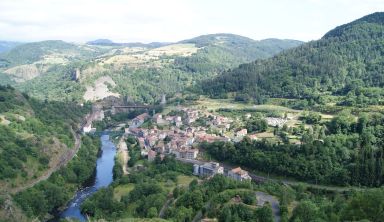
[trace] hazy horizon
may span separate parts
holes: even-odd
[[[156,1],[152,0],[132,1],[113,0],[109,1],[74,0],[60,1],[38,0],[31,1],[23,0],[1,0],[0,5],[0,40],[28,42],[48,40],[62,40],[70,42],[85,42],[100,39],[109,39],[115,42],[174,42],[202,35],[220,33],[229,33],[244,36],[256,40],[272,38],[306,41],[319,39],[328,31],[336,27],[377,11],[384,11],[384,1],[374,0],[301,0],[290,1],[278,0],[265,1],[255,0],[230,1],[176,0]]]

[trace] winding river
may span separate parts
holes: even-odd
[[[113,180],[113,172],[112,172],[114,164],[114,159],[116,152],[116,148],[114,144],[110,140],[109,135],[105,133],[100,137],[102,144],[102,155],[97,159],[96,174],[95,180],[92,186],[90,186],[78,191],[73,199],[69,202],[67,207],[64,211],[59,214],[57,221],[61,218],[71,218],[76,219],[82,221],[87,221],[86,217],[80,213],[80,208],[81,204],[92,194],[98,190],[103,187],[107,187]]]

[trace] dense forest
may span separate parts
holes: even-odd
[[[345,105],[368,104],[384,104],[382,99],[384,81],[382,57],[384,53],[384,42],[383,29],[384,13],[374,13],[348,24],[336,28],[327,33],[322,39],[304,44],[296,48],[285,51],[269,59],[263,60],[257,60],[251,63],[241,65],[237,68],[226,71],[214,79],[203,82],[201,92],[216,97],[225,97],[228,92],[233,92],[250,98],[257,103],[265,102],[265,98],[272,97],[304,99],[310,99],[318,103],[322,104],[322,97],[328,94],[345,96]]]

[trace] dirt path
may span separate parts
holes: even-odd
[[[14,194],[29,188],[44,180],[48,179],[51,175],[53,173],[58,170],[63,166],[67,164],[74,156],[77,152],[81,146],[81,136],[79,133],[75,133],[73,129],[71,127],[71,131],[75,139],[75,144],[73,149],[68,150],[65,154],[61,156],[60,160],[52,167],[45,172],[44,174],[37,178],[30,181],[26,184],[24,185],[10,190],[11,193]]]
[[[159,217],[158,215],[159,218],[163,218],[165,213],[165,211],[169,206],[172,202],[174,200],[173,197],[169,196],[167,200],[164,204],[159,213]]]
[[[257,203],[259,206],[263,206],[266,202],[269,202],[271,206],[273,215],[275,219],[274,221],[276,222],[280,222],[281,219],[280,214],[280,208],[279,201],[273,196],[263,192],[258,192],[260,191],[256,192]]]

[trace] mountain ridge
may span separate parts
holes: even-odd
[[[326,92],[345,95],[357,86],[364,87],[382,87],[384,83],[384,76],[381,70],[384,66],[381,60],[384,50],[384,26],[373,23],[363,22],[372,17],[368,16],[334,29],[322,38],[282,52],[266,60],[257,60],[253,62],[243,64],[236,68],[224,72],[212,81],[208,81],[202,84],[202,90],[213,96],[223,96],[229,92],[236,92],[240,94],[245,94],[259,102],[264,101],[263,97],[294,98],[298,99],[309,98],[317,98]],[[373,17],[383,19],[384,23],[384,13],[375,13]],[[370,98],[375,97],[367,92],[365,93]]]
[[[113,92],[142,102],[152,103],[156,101],[161,94],[171,94],[176,93],[202,79],[209,78],[226,69],[235,67],[242,63],[270,57],[278,52],[302,44],[298,41],[280,40],[272,39],[261,41],[256,41],[245,37],[226,34],[223,39],[223,33],[214,35],[197,37],[192,40],[187,40],[171,44],[159,43],[142,44],[126,43],[116,45],[107,40],[100,40],[102,44],[106,43],[111,45],[96,45],[67,43],[63,41],[46,41],[21,45],[10,51],[0,55],[0,78],[7,82],[13,83],[17,87],[42,99],[64,99],[63,95],[69,99],[82,100],[81,94],[95,93],[101,96],[93,99],[102,99]],[[101,81],[106,77],[114,83],[108,87]],[[104,84],[96,93],[95,84]],[[88,100],[89,96],[82,99]],[[104,92],[99,92],[101,88]]]

